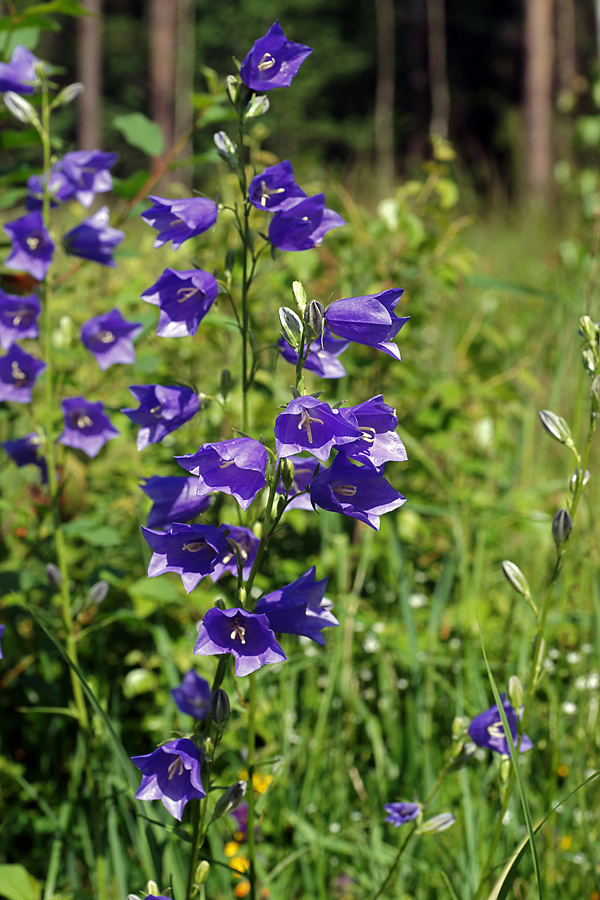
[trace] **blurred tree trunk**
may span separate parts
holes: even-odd
[[[93,150],[101,148],[101,104],[102,82],[102,0],[82,0],[82,5],[95,15],[82,17],[78,21],[77,64],[77,78],[85,86],[78,102],[78,147],[82,150]]]
[[[577,70],[575,15],[575,5],[574,0],[556,0],[556,50],[559,92],[573,91],[576,82]]]
[[[553,0],[526,0],[525,20],[525,111],[527,150],[527,185],[535,191],[544,191],[549,187],[552,168],[552,81],[553,59]]]
[[[194,120],[194,114],[191,96],[194,89],[195,45],[195,0],[178,0],[177,23],[177,50],[175,74],[175,97],[174,132],[176,141],[187,131],[192,131]],[[188,166],[178,171],[178,180],[182,182],[189,191],[192,187],[192,167]],[[179,155],[179,160],[183,162],[191,156],[193,151],[191,138]]]
[[[411,116],[412,127],[408,142],[408,154],[423,158],[426,151],[426,142],[425,138],[429,125],[427,118],[427,112],[429,105],[427,63],[427,24],[426,11],[423,0],[409,0],[407,8],[406,35],[406,47],[408,94],[408,106]]]
[[[375,132],[377,183],[378,194],[380,198],[389,196],[393,193],[395,172],[394,159],[395,152],[394,135],[395,50],[395,21],[393,0],[375,0],[377,23],[377,49],[378,63],[375,117]]]
[[[150,101],[151,117],[161,127],[164,137],[167,150],[174,144],[174,108],[175,62],[177,19],[177,0],[150,0],[149,7],[150,37]]]
[[[445,0],[427,0],[428,58],[432,111],[431,112],[430,134],[438,135],[443,138],[447,138],[450,107],[450,101],[446,67],[446,29]]]

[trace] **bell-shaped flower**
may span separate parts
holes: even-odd
[[[286,509],[301,509],[309,511],[314,511],[308,492],[308,488],[320,463],[321,462],[314,457],[291,456],[286,458],[286,463],[291,464],[293,468],[293,475],[291,487],[287,493],[289,498],[293,498],[287,504]],[[281,494],[286,494],[286,489],[281,479],[276,491]]]
[[[468,732],[472,741],[479,746],[504,755],[510,755],[509,746],[498,707],[494,704],[493,706],[476,716],[469,725]],[[504,692],[500,696],[509,727],[514,746],[518,745],[518,725],[517,714]],[[520,753],[532,749],[533,743],[527,735],[523,734],[520,747]],[[521,718],[523,712],[522,708],[518,717]]]
[[[176,462],[190,473],[199,477],[199,492],[204,493],[219,491],[232,495],[244,510],[248,508],[259,492],[266,484],[265,471],[268,459],[267,450],[260,442],[251,438],[238,438],[229,440],[201,445],[196,453],[175,457]]]
[[[174,251],[178,249],[185,241],[206,231],[213,226],[216,221],[218,212],[216,204],[209,199],[197,197],[184,199],[168,199],[155,196],[149,196],[154,205],[140,215],[147,224],[159,231],[154,243],[155,248],[159,247],[171,240]]]
[[[102,403],[89,401],[82,397],[64,399],[61,403],[64,415],[64,427],[58,441],[64,445],[81,450],[91,458],[95,457],[108,440],[115,438],[120,434],[112,425],[109,418],[104,412]]]
[[[73,189],[73,195],[82,206],[89,208],[97,194],[112,190],[113,184],[109,170],[116,162],[118,154],[114,152],[103,152],[98,150],[90,151],[75,151],[68,153],[57,163],[58,171],[62,173],[71,185]]]
[[[306,198],[305,192],[296,184],[291,163],[286,160],[273,166],[265,168],[261,174],[257,175],[251,180],[248,190],[248,197],[251,203],[257,208],[272,212],[280,211],[295,203],[300,198]]]
[[[256,41],[242,63],[240,71],[240,76],[243,83],[253,91],[261,92],[280,87],[286,87],[290,85],[293,78],[297,73],[303,61],[313,52],[308,46],[288,41],[277,20],[271,27],[265,36]]]
[[[95,357],[101,370],[105,370],[114,364],[132,364],[135,360],[135,352],[132,339],[138,335],[142,328],[140,323],[129,322],[125,320],[118,309],[114,308],[109,312],[88,320],[81,328],[81,338],[84,345]]]
[[[210,496],[198,493],[198,479],[192,476],[151,476],[140,486],[143,492],[154,502],[149,512],[147,522],[148,527],[166,531],[174,522],[186,522],[203,512],[210,506],[211,500]]]
[[[47,466],[46,461],[40,451],[42,441],[38,433],[32,432],[24,438],[3,442],[2,447],[19,467],[24,465],[33,464],[38,466],[41,470],[43,483],[47,482]]]
[[[273,631],[278,633],[303,635],[324,646],[323,628],[340,625],[338,621],[331,612],[332,604],[324,595],[328,579],[315,581],[316,568],[313,566],[294,582],[261,598],[256,605],[255,612],[265,614]]]
[[[4,230],[12,239],[12,251],[5,261],[6,267],[27,272],[38,281],[43,281],[51,264],[55,246],[48,232],[44,226],[42,216],[38,210],[7,223],[3,226]]]
[[[65,234],[63,238],[63,246],[68,254],[114,268],[116,264],[112,256],[113,251],[125,236],[124,232],[109,226],[109,212],[108,207],[103,207],[86,219],[78,226]]]
[[[238,556],[241,563],[242,571],[242,577],[245,581],[249,578],[256,555],[260,541],[258,537],[249,529],[244,527],[225,524],[220,524],[220,529],[226,535],[230,548],[229,554],[219,561],[210,577],[213,582],[219,580],[224,574],[229,573],[237,577],[238,573]]]
[[[50,171],[48,186],[48,191],[51,207],[56,207],[73,199],[75,195],[75,187],[59,169],[59,164],[55,164]],[[42,209],[44,192],[45,176],[31,175],[27,181],[27,192],[25,203],[27,210],[33,211]]]
[[[175,818],[181,821],[183,810],[188,801],[194,799],[202,799],[206,794],[200,780],[201,772],[200,754],[197,746],[188,738],[180,738],[162,745],[150,754],[132,757],[132,762],[143,774],[142,782],[136,794],[136,800],[160,800],[168,812]]]
[[[38,376],[46,368],[46,364],[26,353],[18,345],[13,344],[5,356],[0,358],[0,400],[22,403],[30,403],[32,398],[32,388]]]
[[[199,397],[191,388],[183,386],[135,385],[128,388],[141,405],[137,408],[124,408],[120,410],[137,425],[140,426],[137,437],[137,448],[140,452],[150,444],[160,442],[167,435],[180,427],[197,413],[200,407]]]
[[[298,201],[279,212],[275,213],[269,225],[269,240],[275,248],[285,251],[301,251],[313,248],[321,243],[325,234],[331,229],[345,225],[345,221],[339,214],[325,206],[324,194],[318,194]]]
[[[348,417],[341,416],[326,403],[309,395],[297,398],[291,401],[283,412],[277,417],[274,430],[278,458],[285,458],[306,450],[323,462],[328,459],[331,447],[357,440],[361,435],[357,425]]]
[[[385,821],[397,827],[399,827],[418,818],[421,813],[421,809],[420,804],[408,802],[392,802],[384,805],[384,809],[388,814]]]
[[[325,311],[325,321],[333,333],[352,342],[374,347],[399,360],[401,352],[392,340],[410,317],[397,317],[393,311],[403,293],[403,289],[391,289],[378,294],[366,295],[362,297],[337,300],[330,304]]]
[[[321,508],[340,513],[361,520],[378,531],[380,523],[380,516],[399,507],[405,502],[405,498],[380,474],[372,468],[353,464],[340,453],[329,468],[320,470],[311,482],[309,490],[312,502]]]
[[[40,303],[36,295],[32,294],[27,296],[17,296],[6,293],[0,289],[0,346],[7,351],[15,341],[38,337],[38,327],[37,322],[40,311]]]
[[[3,624],[1,625],[0,626],[0,640],[3,638],[6,626]],[[3,657],[3,654],[1,646],[0,647],[0,659],[4,658]]]
[[[180,685],[176,688],[171,690],[171,694],[179,710],[197,720],[205,720],[208,714],[208,703],[211,692],[210,684],[193,669],[190,669],[185,675]]]
[[[383,395],[378,395],[356,406],[339,408],[342,415],[349,411],[362,434],[360,439],[350,444],[345,444],[338,448],[341,453],[379,471],[387,461],[405,461],[407,457],[405,448],[395,429],[399,423],[394,409],[383,402]]]
[[[228,553],[229,549],[226,538],[218,528],[212,525],[173,523],[167,532],[156,531],[142,526],[142,532],[145,539],[154,552],[149,565],[148,576],[154,577],[170,571],[180,575],[186,592],[190,593],[204,577],[213,571],[218,561]]]
[[[217,282],[213,275],[202,270],[178,271],[167,267],[155,284],[146,290],[141,296],[146,302],[160,307],[160,311],[157,334],[163,337],[180,337],[195,334],[200,322],[208,312],[215,300],[218,292]]]
[[[29,50],[21,45],[16,45],[13,50],[10,61],[6,63],[0,63],[0,93],[11,91],[22,95],[34,93],[35,85],[37,80],[36,67],[41,64],[39,59]]]
[[[267,664],[280,663],[286,659],[285,655],[274,635],[266,615],[252,613],[239,608],[221,610],[215,607],[206,613],[199,628],[194,653],[198,655],[215,655],[229,653],[233,655],[235,660],[235,674],[239,676],[247,675]]]
[[[334,379],[345,377],[346,370],[338,358],[348,347],[349,341],[337,338],[332,335],[328,328],[325,329],[322,337],[317,337],[312,343],[303,368],[314,372],[324,379]],[[298,354],[290,345],[283,336],[278,343],[282,357],[295,366],[298,359]]]

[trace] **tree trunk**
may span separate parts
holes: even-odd
[[[152,118],[160,127],[164,136],[166,149],[170,148],[174,142],[174,100],[177,0],[150,0],[149,9],[150,29],[150,105]]]
[[[177,52],[175,74],[175,97],[174,130],[176,141],[187,131],[191,131],[193,127],[194,115],[191,96],[194,88],[195,48],[195,0],[178,0],[177,23]],[[184,184],[189,192],[192,187],[192,178],[193,174],[191,166],[187,166],[178,171],[178,180]],[[183,162],[192,155],[193,150],[191,138],[179,155],[179,161]]]
[[[405,30],[406,40],[407,78],[408,94],[407,101],[411,119],[411,133],[409,137],[407,150],[408,154],[423,158],[426,152],[426,136],[429,125],[428,117],[429,103],[427,63],[427,31],[426,10],[422,0],[408,0],[406,11],[406,26]]]
[[[430,134],[448,138],[448,127],[450,108],[450,100],[446,69],[446,28],[445,5],[444,0],[427,0],[428,52],[428,61],[432,109],[431,113]]]
[[[394,102],[395,80],[395,24],[393,0],[376,0],[378,65],[375,116],[375,131],[377,187],[379,197],[387,197],[393,193],[395,169],[394,164]]]
[[[559,92],[573,91],[576,83],[577,69],[575,16],[575,5],[574,0],[557,0],[556,19],[556,50]]]
[[[552,168],[552,116],[553,8],[552,0],[526,0],[525,33],[525,106],[527,149],[527,182],[529,187],[535,191],[545,191],[549,186]]]
[[[82,5],[95,15],[82,17],[78,21],[77,65],[77,78],[84,86],[84,90],[79,99],[78,114],[78,147],[82,150],[93,150],[101,148],[101,103],[102,81],[102,0],[82,0]]]

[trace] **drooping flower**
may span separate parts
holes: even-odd
[[[171,690],[171,694],[177,706],[183,713],[191,716],[197,720],[205,720],[208,714],[208,703],[211,692],[210,684],[193,669],[190,669],[184,676],[180,686]]]
[[[154,552],[148,568],[148,577],[154,577],[170,571],[180,575],[186,592],[190,593],[204,577],[213,571],[217,562],[225,556],[229,550],[226,538],[218,528],[212,525],[173,523],[167,532],[156,531],[142,526],[143,536]]]
[[[292,456],[286,458],[286,462],[292,464],[293,468],[293,478],[291,487],[287,495],[292,498],[287,504],[286,509],[303,509],[309,511],[314,511],[307,491],[316,469],[320,465],[320,461],[313,457]],[[281,480],[277,489],[278,493],[282,494],[286,493],[284,485]]]
[[[38,281],[43,281],[51,264],[54,251],[54,244],[48,232],[44,226],[42,216],[38,210],[5,224],[3,227],[12,239],[12,250],[4,264],[9,268],[27,272]]]
[[[346,370],[338,358],[348,347],[349,341],[334,337],[326,326],[323,335],[312,342],[309,353],[303,368],[313,371],[321,377],[327,379],[335,379],[345,377]],[[281,354],[290,364],[297,365],[298,355],[283,336],[279,342]]]
[[[174,476],[150,476],[140,488],[154,502],[148,514],[147,527],[166,531],[175,522],[186,522],[203,512],[209,507],[211,500],[209,495],[198,493],[198,481],[196,477]]]
[[[265,471],[268,459],[267,449],[258,441],[251,438],[237,438],[229,440],[201,445],[196,454],[174,457],[177,463],[193,475],[198,475],[200,492],[220,491],[232,495],[244,510],[248,508],[258,493],[266,484]]]
[[[332,604],[324,595],[328,580],[315,581],[316,568],[313,566],[294,582],[266,595],[259,600],[255,608],[255,613],[264,613],[267,617],[272,630],[279,633],[303,635],[324,646],[323,628],[340,625],[338,621],[331,612]]]
[[[82,397],[64,399],[61,403],[64,415],[64,427],[58,441],[64,445],[81,450],[91,458],[95,457],[103,446],[110,440],[118,436],[119,432],[111,423],[109,417],[104,413],[102,401],[92,402]]]
[[[81,328],[81,338],[84,345],[95,357],[101,370],[105,370],[114,364],[132,364],[135,360],[135,351],[131,340],[138,335],[142,328],[142,324],[126,321],[117,308],[113,308],[110,312],[89,319]]]
[[[410,317],[397,317],[393,311],[403,293],[403,289],[391,289],[378,294],[372,294],[361,297],[337,300],[330,304],[325,311],[325,321],[333,333],[352,342],[374,347],[399,360],[401,352],[392,340]]]
[[[421,814],[421,808],[418,803],[402,802],[394,802],[383,805],[388,815],[385,820],[396,827],[399,827],[408,822],[416,819]]]
[[[213,304],[218,292],[217,282],[213,275],[202,270],[179,271],[167,268],[152,287],[148,288],[141,296],[146,302],[160,307],[160,311],[157,334],[163,337],[179,337],[195,334],[200,323]]]
[[[407,457],[405,448],[395,429],[398,424],[398,418],[393,408],[383,402],[383,395],[378,395],[356,406],[340,408],[340,414],[350,412],[357,423],[362,435],[360,439],[350,444],[345,444],[338,448],[340,452],[378,470],[388,461],[405,461]]]
[[[116,162],[118,154],[114,152],[103,152],[98,150],[90,151],[75,151],[67,153],[58,163],[58,171],[64,175],[73,187],[73,195],[83,207],[89,208],[97,194],[112,190],[113,182],[109,170]]]
[[[38,337],[38,328],[37,321],[40,311],[40,303],[36,295],[21,296],[9,295],[0,288],[0,346],[7,351],[15,341]]]
[[[306,451],[323,461],[327,460],[331,447],[357,440],[361,435],[356,424],[348,417],[341,416],[325,402],[309,395],[297,398],[291,401],[283,412],[277,417],[274,430],[278,458],[285,458]]]
[[[36,80],[37,82],[36,67],[41,62],[32,52],[22,45],[15,45],[9,63],[0,63],[0,93],[11,91],[20,94],[30,94],[34,93]]]
[[[286,659],[285,655],[270,627],[266,615],[253,613],[237,608],[222,610],[214,607],[206,613],[199,628],[194,653],[198,655],[212,655],[230,653],[235,657],[235,673],[239,676],[247,675],[267,664],[279,663]]]
[[[180,427],[197,413],[200,407],[200,401],[197,395],[191,388],[183,386],[141,385],[134,385],[128,388],[141,405],[137,408],[124,408],[120,410],[137,425],[140,426],[137,437],[136,448],[140,451],[150,444],[160,442],[168,434]]]
[[[200,754],[196,745],[188,738],[179,738],[157,748],[153,753],[141,756],[132,757],[132,762],[143,774],[142,782],[136,794],[136,800],[160,800],[171,815],[181,821],[184,807],[189,800],[202,798],[206,795],[200,779],[201,771]]]
[[[147,224],[159,231],[154,243],[155,248],[160,247],[171,239],[174,250],[178,249],[185,241],[206,231],[213,226],[216,221],[218,212],[216,204],[209,199],[197,197],[184,199],[168,199],[155,196],[148,197],[155,204],[140,215]]]
[[[51,168],[48,184],[48,191],[51,207],[56,207],[73,199],[75,195],[75,187],[60,170],[57,163]],[[44,192],[45,176],[31,175],[27,181],[27,195],[25,201],[26,208],[31,211],[42,209]]]
[[[274,212],[280,211],[295,203],[300,198],[306,198],[306,193],[296,184],[291,163],[286,160],[276,165],[265,168],[261,174],[256,176],[251,180],[248,190],[248,197],[250,201],[256,208]]]
[[[0,624],[0,640],[1,640],[4,634],[6,625],[2,624],[1,626]],[[3,657],[3,654],[1,646],[0,647],[0,659],[4,658]]]
[[[494,704],[493,706],[476,716],[471,722],[468,729],[469,736],[474,743],[482,747],[504,755],[510,755],[509,746],[498,707]],[[518,743],[517,713],[503,692],[500,696],[511,734],[515,748]],[[525,752],[533,748],[533,743],[527,735],[523,734],[520,747],[520,752]],[[519,716],[521,719],[523,710],[521,709]]]
[[[375,529],[379,530],[380,516],[397,508],[405,502],[405,498],[380,474],[372,468],[354,464],[340,453],[329,468],[321,469],[311,482],[309,489],[311,500],[319,507],[359,519]]]
[[[224,523],[219,526],[221,531],[226,535],[230,548],[229,554],[217,563],[213,572],[210,577],[214,583],[227,573],[237,576],[238,572],[238,554],[241,561],[243,579],[248,580],[256,555],[260,540],[250,529],[240,526],[229,525]]]
[[[345,221],[339,214],[325,206],[324,193],[298,200],[281,211],[274,214],[269,226],[269,239],[274,247],[284,251],[302,251],[316,247],[321,243],[325,234],[331,229],[345,225]]]
[[[265,36],[256,41],[242,63],[240,71],[240,76],[243,83],[252,90],[260,92],[290,85],[293,78],[297,73],[302,63],[313,50],[307,46],[288,41],[277,20],[271,27]]]
[[[43,483],[47,482],[47,466],[46,461],[40,451],[42,441],[38,433],[32,432],[24,438],[3,442],[2,447],[19,467],[30,464],[36,465],[41,469]]]
[[[0,400],[22,403],[30,403],[32,398],[32,388],[39,374],[46,369],[46,364],[28,354],[17,345],[13,344],[5,356],[0,358]]]
[[[63,246],[68,254],[114,268],[116,264],[112,256],[112,252],[125,236],[124,232],[109,226],[109,212],[108,207],[103,207],[63,236]]]

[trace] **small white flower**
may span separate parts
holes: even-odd
[[[562,703],[562,708],[563,712],[567,715],[575,715],[577,712],[577,708],[576,704],[570,701],[566,701]]]

